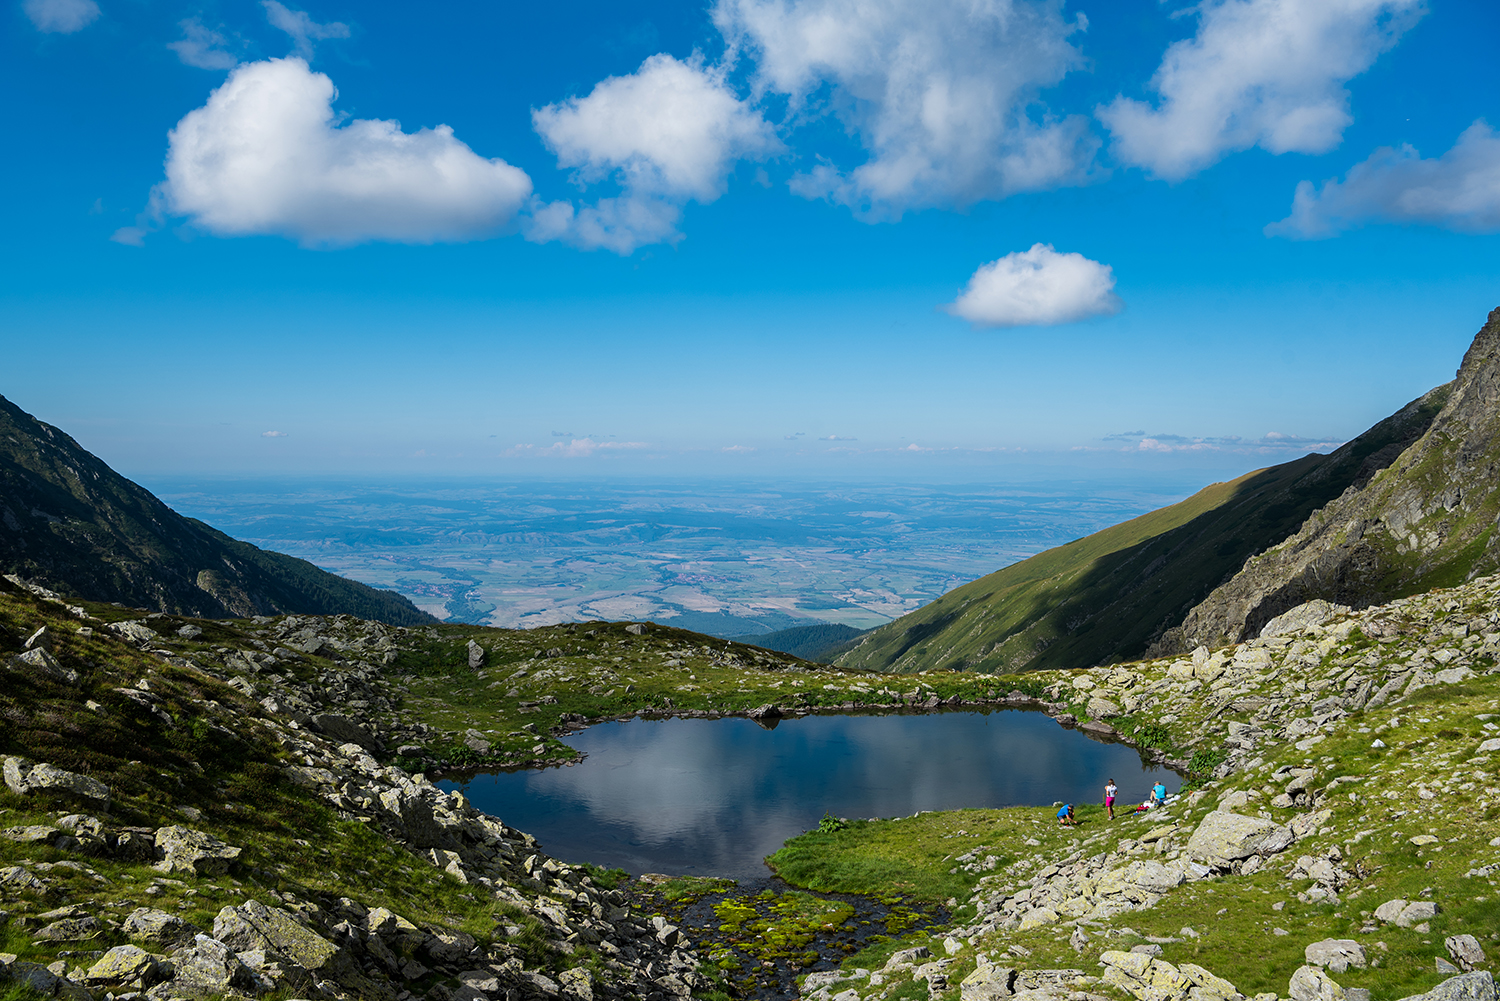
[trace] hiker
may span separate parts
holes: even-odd
[[[1117,787],[1114,780],[1110,778],[1107,783],[1104,790],[1104,804],[1108,812],[1109,820],[1115,820],[1114,805],[1117,791]]]
[[[1157,806],[1165,805],[1167,795],[1165,785],[1159,781],[1153,786],[1152,794]]]
[[[1073,812],[1073,808],[1071,804],[1066,804],[1059,809],[1057,814],[1057,818],[1061,826],[1076,826],[1077,822]]]

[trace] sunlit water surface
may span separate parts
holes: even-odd
[[[480,775],[444,788],[461,788],[477,807],[538,838],[546,852],[569,862],[589,862],[630,871],[759,878],[768,875],[762,860],[790,837],[814,827],[825,813],[852,818],[904,816],[923,810],[1100,801],[1106,780],[1114,777],[1121,789],[1119,806],[1141,801],[1158,779],[1174,792],[1180,783],[1171,771],[1144,766],[1133,748],[1091,740],[1079,731],[1064,729],[1041,712],[1009,711],[809,717],[786,720],[770,732],[742,717],[717,720],[635,720],[597,725],[572,736],[568,742],[588,756],[580,764],[565,768]]]

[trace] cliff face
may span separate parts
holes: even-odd
[[[399,625],[435,622],[403,597],[328,573],[305,561],[237,541],[203,523],[177,514],[144,488],[115,472],[62,431],[38,420],[0,396],[0,572],[22,576],[60,592],[164,612],[215,618],[284,613],[333,614],[346,613]]]
[[[1297,533],[1273,549],[1253,558],[1232,578],[1190,611],[1180,628],[1165,638],[1164,648],[1190,648],[1200,643],[1215,646],[1253,636],[1273,617],[1315,597],[1358,608],[1445,586],[1452,586],[1500,568],[1496,523],[1500,510],[1500,308],[1492,311],[1464,358],[1445,403],[1425,433],[1368,482],[1354,486],[1310,516]]]

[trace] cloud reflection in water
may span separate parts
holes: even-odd
[[[1095,742],[1037,712],[1003,712],[868,716],[814,716],[784,721],[770,732],[745,719],[632,721],[602,724],[574,735],[568,742],[589,756],[577,767],[476,776],[461,786],[476,806],[537,837],[549,853],[573,862],[587,861],[631,870],[757,878],[767,874],[761,859],[794,835],[815,826],[825,810],[846,817],[891,817],[923,810],[1097,801],[1108,777],[1120,782],[1123,803],[1142,799],[1158,776],[1173,790],[1179,782],[1170,772],[1144,769],[1133,748]]]

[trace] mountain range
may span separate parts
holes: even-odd
[[[350,614],[395,625],[415,625],[437,621],[397,593],[378,589],[323,571],[309,562],[238,541],[202,522],[179,515],[143,487],[120,475],[65,433],[39,420],[0,396],[0,572],[20,576],[64,594],[180,615],[220,618],[289,613]]]
[[[1495,461],[1500,448],[1500,313],[1497,308],[1479,332],[1453,381],[1432,390],[1328,455],[1314,454],[1210,486],[1178,503],[1042,553],[951,591],[936,601],[870,632],[834,661],[843,668],[900,672],[949,669],[1001,672],[1085,666],[1236,642],[1255,635],[1273,616],[1312,599],[1359,607],[1468,580],[1500,567],[1494,529],[1499,501]]]

